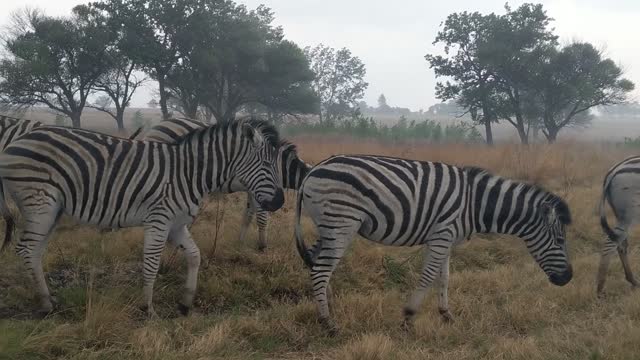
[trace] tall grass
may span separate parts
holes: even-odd
[[[284,208],[270,217],[268,250],[264,253],[255,252],[255,243],[238,243],[237,236],[245,202],[243,193],[231,195],[218,207],[214,198],[191,228],[203,255],[194,314],[186,318],[177,317],[175,305],[181,294],[186,268],[182,257],[166,252],[156,286],[155,301],[159,320],[145,320],[140,310],[142,229],[127,229],[102,235],[90,228],[73,226],[65,220],[52,238],[44,261],[48,281],[59,302],[56,313],[42,321],[33,319],[31,312],[38,304],[19,257],[9,251],[0,255],[0,359],[13,359],[343,359],[635,359],[640,351],[640,301],[623,279],[621,267],[616,262],[610,271],[604,300],[595,297],[595,275],[602,236],[595,213],[603,174],[612,164],[628,155],[634,149],[590,144],[535,145],[528,147],[502,145],[491,148],[479,145],[407,143],[370,139],[358,141],[337,136],[328,138],[307,135],[292,139],[299,145],[301,157],[314,164],[335,153],[370,153],[485,167],[499,174],[537,183],[567,198],[575,220],[568,233],[568,245],[575,272],[573,281],[561,289],[550,285],[519,239],[501,236],[478,236],[454,250],[450,280],[450,306],[456,322],[443,324],[437,311],[437,297],[433,290],[418,315],[415,331],[407,334],[400,329],[402,304],[415,285],[422,260],[418,248],[393,248],[356,240],[332,279],[333,296],[331,309],[342,332],[331,339],[318,322],[307,273],[294,249],[292,231],[295,193],[288,193]],[[314,230],[307,218],[302,223],[307,243],[314,239]],[[637,264],[640,258],[632,236],[631,262]],[[252,228],[248,241],[255,241],[257,235]]]

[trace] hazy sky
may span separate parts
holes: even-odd
[[[369,86],[364,100],[374,105],[380,93],[384,93],[390,105],[408,107],[415,110],[428,107],[437,101],[434,97],[435,77],[424,59],[424,54],[438,50],[431,44],[442,22],[449,13],[460,11],[503,12],[504,0],[475,1],[471,0],[428,1],[422,0],[368,0],[246,0],[238,2],[253,8],[262,3],[272,8],[276,16],[276,24],[283,26],[287,38],[296,42],[302,47],[322,43],[336,48],[347,47],[366,64]],[[640,87],[640,43],[637,39],[637,28],[640,17],[640,0],[551,0],[542,2],[549,15],[556,20],[551,24],[564,43],[574,40],[589,41],[605,51],[606,55],[612,58],[625,69],[627,77]],[[40,8],[52,15],[67,15],[73,6],[84,1],[74,0],[0,0],[0,26],[6,26],[10,12],[26,5]],[[144,89],[134,100],[134,106],[144,106],[150,98],[150,89]],[[509,1],[514,8],[526,1]],[[639,99],[640,91],[636,91],[633,99]]]

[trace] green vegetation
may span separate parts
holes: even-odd
[[[282,125],[282,131],[289,136],[308,134],[350,136],[357,138],[366,138],[390,141],[423,140],[433,142],[482,142],[482,136],[475,127],[463,122],[443,126],[439,122],[427,119],[422,121],[408,120],[403,116],[392,126],[377,124],[372,117],[357,116],[340,120],[309,123],[290,123]]]

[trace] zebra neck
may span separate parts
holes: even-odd
[[[520,236],[526,225],[536,221],[538,213],[537,206],[545,193],[540,188],[524,183],[514,181],[490,174],[483,171],[469,176],[470,192],[469,220],[474,233],[496,233]]]
[[[282,182],[283,188],[296,190],[299,189],[306,175],[310,169],[310,167],[296,156],[292,156],[292,158],[290,159],[283,158],[281,167],[283,183]]]
[[[178,145],[179,152],[184,159],[185,164],[182,168],[182,176],[190,183],[194,186],[196,196],[199,200],[207,194],[221,187],[222,185],[231,181],[231,177],[237,164],[236,158],[241,155],[240,149],[243,145],[236,143],[234,147],[219,143],[225,141],[229,141],[229,135],[223,137],[220,132],[213,129],[207,129],[196,133],[182,143]],[[227,149],[227,151],[220,155],[220,149]]]

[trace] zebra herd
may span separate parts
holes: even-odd
[[[41,302],[39,313],[45,315],[52,311],[53,306],[42,268],[42,259],[48,239],[61,215],[65,214],[79,222],[105,228],[144,227],[143,264],[143,307],[153,317],[153,287],[164,246],[183,249],[187,262],[185,289],[177,308],[186,316],[193,304],[200,262],[200,252],[188,229],[197,215],[205,195],[212,192],[247,192],[247,207],[240,236],[243,240],[253,215],[258,219],[260,251],[266,247],[267,214],[280,208],[284,201],[283,188],[297,190],[295,234],[298,252],[310,271],[313,292],[319,311],[320,320],[333,332],[336,328],[330,317],[327,296],[330,278],[355,235],[387,245],[404,246],[425,245],[424,266],[417,286],[404,308],[404,326],[409,328],[429,288],[435,283],[439,286],[438,309],[444,320],[453,320],[448,304],[449,260],[452,248],[477,233],[511,234],[522,238],[529,252],[553,285],[563,286],[572,280],[573,272],[567,251],[566,228],[571,222],[570,209],[562,198],[539,187],[494,175],[482,169],[380,156],[335,155],[312,167],[299,158],[295,145],[281,139],[276,129],[263,120],[243,119],[223,124],[207,125],[188,119],[165,120],[140,136],[138,132],[128,139],[86,130],[44,125],[38,122],[0,116],[0,212],[6,221],[4,248],[11,242],[14,225],[7,203],[11,198],[22,215],[24,225],[16,247],[34,281]],[[598,274],[597,293],[602,294],[606,272],[612,253],[618,252],[628,281],[636,286],[627,255],[629,228],[640,215],[640,182],[634,181],[640,170],[640,157],[633,157],[614,166],[605,177],[600,209],[601,223],[607,237]],[[314,222],[319,239],[309,248],[305,245],[300,222],[303,210]],[[619,223],[613,229],[608,225],[604,210],[608,201]]]

